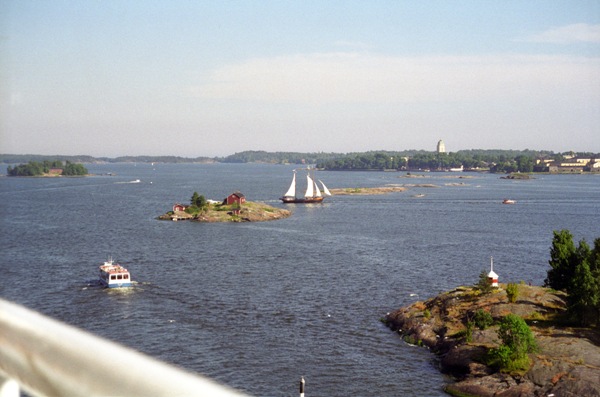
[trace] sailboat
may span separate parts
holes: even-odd
[[[319,203],[323,201],[324,197],[315,180],[314,179],[314,171],[312,177],[310,172],[315,169],[307,168],[301,170],[307,170],[307,188],[304,197],[296,198],[296,175],[297,169],[293,170],[293,176],[292,181],[288,190],[280,199],[284,203]],[[322,181],[320,179],[319,181],[323,189],[323,193],[327,196],[331,196],[330,192]]]

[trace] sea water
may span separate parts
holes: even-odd
[[[384,195],[334,196],[317,205],[286,205],[294,213],[287,219],[262,223],[207,223],[156,221],[156,217],[170,210],[174,202],[188,203],[194,191],[216,201],[238,190],[249,200],[284,206],[278,200],[290,184],[293,166],[256,164],[86,164],[93,176],[82,178],[0,178],[0,272],[0,296],[81,328],[257,396],[295,396],[300,378],[306,378],[306,396],[441,396],[450,379],[440,374],[435,356],[426,349],[410,346],[379,321],[388,312],[461,285],[475,284],[481,271],[488,270],[491,256],[501,282],[524,282],[541,285],[546,275],[553,230],[569,229],[577,241],[584,239],[591,244],[600,234],[600,175],[541,175],[526,181],[500,179],[498,175],[462,173],[424,173],[410,177],[398,172],[318,172],[329,189],[407,185],[408,191]],[[104,290],[95,283],[98,266],[110,256],[130,270],[136,286],[126,290]],[[515,199],[516,205],[502,205],[503,198]]]

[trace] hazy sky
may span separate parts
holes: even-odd
[[[464,149],[543,149],[561,152],[570,150],[600,152],[600,1],[573,0],[373,1],[138,1],[106,0],[46,1],[6,0],[0,2],[0,153],[85,154],[96,156],[144,155],[220,156],[246,150],[314,152],[342,152],[415,149],[434,150],[439,139],[443,139],[449,152]]]

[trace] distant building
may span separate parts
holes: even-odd
[[[548,168],[550,173],[581,173],[587,170],[592,171],[595,166],[596,160],[589,158],[580,158],[569,156],[565,156],[565,159],[562,161],[555,161],[548,164]]]
[[[445,143],[444,144],[443,140],[439,140],[437,144],[437,153],[444,153],[446,152]]]

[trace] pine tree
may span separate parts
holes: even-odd
[[[556,290],[566,290],[574,272],[574,264],[576,251],[572,235],[568,230],[564,229],[560,231],[553,231],[554,234],[551,251],[551,258],[549,262],[551,268],[547,273],[547,277],[544,284]]]
[[[600,298],[600,279],[597,267],[597,258],[600,247],[600,239],[596,239],[594,250],[591,250],[588,244],[583,239],[579,244],[575,253],[576,261],[572,279],[569,282],[568,288],[567,309],[569,313],[576,322],[584,326],[593,324],[598,322],[599,318]]]

